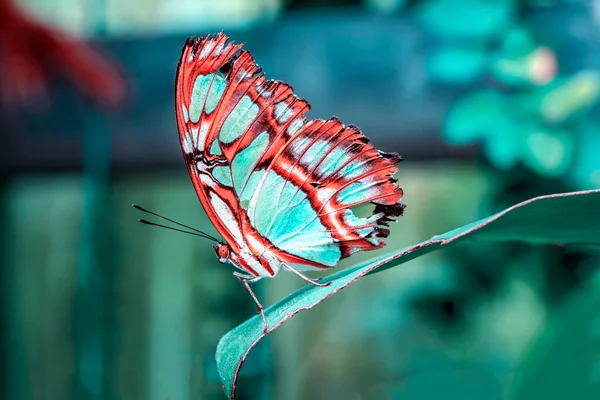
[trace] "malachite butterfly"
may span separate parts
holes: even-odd
[[[308,103],[294,94],[292,87],[282,82],[266,79],[250,53],[239,44],[232,43],[224,33],[197,39],[189,38],[184,45],[177,69],[175,101],[179,136],[185,161],[199,199],[210,219],[225,241],[214,246],[220,263],[231,263],[237,270],[233,273],[244,285],[263,311],[247,283],[276,276],[282,268],[294,272],[310,283],[321,285],[303,275],[301,271],[332,269],[342,259],[362,250],[375,250],[385,245],[382,239],[389,235],[388,223],[403,213],[404,205],[400,203],[403,192],[393,175],[397,170],[395,164],[402,159],[396,154],[377,151],[356,126],[343,124],[336,117],[326,120],[307,120],[304,115],[310,108]],[[373,206],[368,216],[358,216],[354,210],[356,206],[369,203]]]

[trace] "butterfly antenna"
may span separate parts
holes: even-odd
[[[149,225],[155,226],[172,230],[184,233],[198,236],[204,238],[210,239],[210,238],[204,235],[199,234],[199,233],[187,231],[185,230],[172,227],[152,222],[142,219],[138,219],[138,222]]]
[[[142,219],[138,219],[138,222],[143,223],[148,225],[152,225],[161,227],[202,237],[218,242],[220,241],[212,236],[204,232],[197,229],[173,220],[148,210],[147,210],[140,206],[135,204],[132,204],[133,207],[143,212],[153,215],[157,217],[168,221],[179,226],[189,229],[194,232],[185,231],[184,230],[155,223]]]

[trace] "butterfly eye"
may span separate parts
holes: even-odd
[[[218,258],[220,263],[226,263],[228,259],[229,255],[229,249],[228,245],[220,243],[219,244],[215,244],[213,247]]]

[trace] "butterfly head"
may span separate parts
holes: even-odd
[[[219,262],[224,264],[228,262],[229,261],[230,249],[228,245],[224,243],[218,243],[212,246],[218,258]]]

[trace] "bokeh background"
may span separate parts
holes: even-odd
[[[309,118],[338,117],[361,128],[379,149],[398,152],[405,157],[397,177],[405,192],[406,213],[390,234],[387,250],[415,243],[537,195],[600,187],[600,2],[593,0],[220,0],[0,0],[0,183],[2,303],[2,398],[11,399],[224,399],[213,356],[217,341],[225,332],[255,313],[254,304],[227,267],[218,263],[209,241],[139,224],[132,202],[216,235],[197,199],[180,154],[173,104],[174,71],[185,37],[224,30],[236,42],[244,42],[269,77],[286,81],[313,106]],[[255,350],[242,370],[239,399],[600,399],[600,286],[597,254],[552,246],[466,243],[367,278],[282,326]],[[304,285],[297,277],[283,273],[277,279],[260,282],[255,288],[264,304],[270,304]],[[340,269],[376,255],[363,253],[343,262]]]

